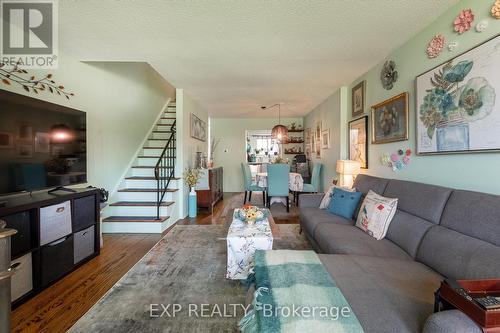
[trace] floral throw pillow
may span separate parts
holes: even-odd
[[[360,209],[357,220],[356,225],[358,227],[370,235],[378,240],[380,240],[384,238],[397,209],[398,199],[383,197],[370,190],[367,195]]]
[[[320,204],[319,209],[327,209],[330,203],[333,192],[335,189],[336,188],[351,192],[356,192],[356,190],[355,188],[349,189],[341,187],[336,185],[332,185],[325,194]]]

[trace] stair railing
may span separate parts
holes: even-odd
[[[160,220],[160,209],[162,205],[165,196],[168,190],[170,183],[175,176],[176,145],[176,121],[175,119],[170,128],[171,133],[166,145],[165,146],[154,169],[155,177],[157,184],[157,219]]]

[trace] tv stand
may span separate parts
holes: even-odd
[[[72,189],[61,186],[59,186],[55,188],[50,190],[46,193],[51,194],[52,194],[59,191],[67,192],[71,193],[75,193],[78,192]]]

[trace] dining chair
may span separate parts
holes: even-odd
[[[300,192],[295,192],[294,199],[297,204],[298,202],[298,198],[301,193],[317,193],[319,192],[320,182],[321,170],[323,165],[319,163],[315,163],[317,164],[314,164],[313,171],[311,177],[311,183],[304,183],[303,186],[303,190]]]
[[[286,197],[287,212],[289,212],[289,180],[290,166],[287,164],[272,164],[267,166],[267,181],[268,185],[267,192],[267,205],[270,209],[270,199],[273,197]]]
[[[248,196],[248,201],[251,202],[252,192],[262,192],[263,198],[263,204],[265,207],[266,203],[266,188],[253,184],[251,171],[249,165],[244,163],[241,163],[242,170],[244,183],[244,188],[245,192],[244,199],[244,204],[246,204],[247,200],[247,194]]]

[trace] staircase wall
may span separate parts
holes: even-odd
[[[177,126],[178,130],[177,135],[177,164],[176,168],[177,176],[181,177],[185,168],[194,166],[195,153],[199,151],[207,155],[209,142],[208,133],[208,112],[194,99],[183,89],[176,89],[177,116]],[[190,118],[192,113],[206,123],[206,139],[204,142],[191,137]],[[188,213],[188,197],[189,189],[183,182],[178,185],[180,190],[178,195],[179,201],[176,205],[178,210],[178,218],[181,219],[186,217]]]

